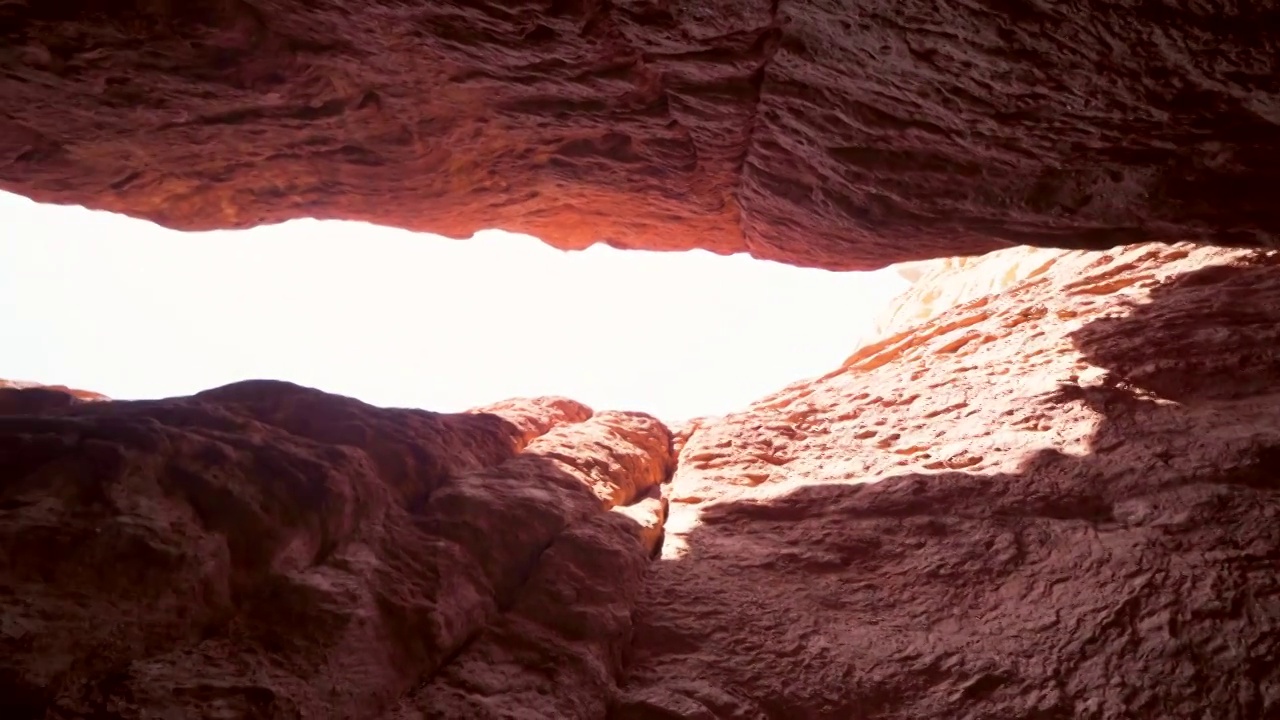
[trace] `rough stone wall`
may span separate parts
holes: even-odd
[[[1274,244],[1280,224],[1273,197],[1280,160],[1280,16],[1273,4],[1207,0],[1042,2],[1015,0],[278,0],[6,0],[0,10],[0,187],[44,201],[90,205],[189,229],[244,227],[304,216],[363,220],[462,237],[490,227],[534,234],[562,247],[583,247],[600,239],[622,247],[713,250],[836,269],[869,269],[898,261],[986,252],[1012,243],[1099,248],[1148,239],[1197,240],[1229,244]]]
[[[987,295],[995,294],[1050,270],[1062,253],[1056,249],[1015,247],[980,255],[943,258],[898,264],[895,268],[899,275],[911,284],[890,303],[880,315],[863,341],[864,345],[913,328],[954,307]]]
[[[922,278],[958,305],[925,304],[930,319],[862,348],[837,372],[792,386],[733,415],[697,426],[684,441],[672,485],[664,557],[652,569],[640,602],[627,682],[614,718],[1089,718],[1259,718],[1280,714],[1280,288],[1280,259],[1271,254],[1183,247],[1130,246],[1111,252],[1024,253],[1046,268],[989,295],[968,299],[970,289],[1017,266],[1019,257],[995,257]]]
[[[74,404],[0,416],[0,714],[7,718],[211,718],[501,717],[518,704],[525,717],[603,717],[632,628],[629,614],[660,536],[666,506],[657,487],[671,472],[670,434],[657,420],[634,413],[598,413],[566,399],[518,401],[463,416],[385,409],[283,383],[247,382],[176,400]],[[521,689],[495,706],[489,689],[494,685]]]
[[[71,388],[61,385],[45,385],[38,382],[0,379],[0,402],[7,403],[71,404],[78,401],[94,401],[109,400],[106,396],[95,392]],[[24,390],[40,392],[4,392],[10,390]],[[0,408],[7,408],[8,405],[0,404]]]

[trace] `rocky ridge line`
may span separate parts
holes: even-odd
[[[918,305],[903,316],[927,318],[866,345],[828,376],[797,383],[736,413],[687,429],[668,496],[672,504],[662,562],[654,563],[642,596],[623,695],[611,720],[666,718],[848,718],[985,720],[999,718],[1258,718],[1280,713],[1280,319],[1280,257],[1272,253],[1147,245],[1100,252],[1009,251],[942,268],[912,289]]]

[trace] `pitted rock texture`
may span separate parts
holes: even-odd
[[[653,565],[641,600],[625,685],[612,719],[941,718],[963,719],[1280,718],[1280,257],[1268,253],[1179,246],[1127,246],[1111,253],[1062,251],[1043,270],[992,294],[933,309],[933,318],[862,348],[836,373],[797,384],[738,413],[694,427],[683,443],[668,496],[671,502],[663,559]],[[1008,256],[969,263],[931,281],[966,288],[1018,263]]]
[[[658,487],[672,472],[671,435],[655,418],[633,413],[597,412],[562,398],[515,401],[465,415],[382,409],[286,383],[258,381],[164,401],[79,403],[0,417],[0,713],[4,718],[551,718],[604,717],[630,637],[631,616],[647,566],[660,544],[665,505]]]
[[[984,252],[1014,243],[1094,249],[1153,238],[1250,245],[1275,243],[1280,222],[1272,192],[1280,177],[1280,14],[1271,4],[1197,0],[1050,3],[1018,0],[518,0],[371,0],[193,0],[178,3],[9,0],[0,9],[0,187],[41,200],[110,209],[189,229],[238,228],[304,216],[364,220],[463,237],[485,227],[527,232],[569,249],[604,241],[622,247],[750,252],[758,257],[835,269],[868,269],[898,261]]]

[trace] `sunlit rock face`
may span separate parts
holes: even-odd
[[[727,417],[697,419],[670,430],[649,415],[595,411],[565,398],[515,400],[456,415],[380,408],[282,382],[246,382],[175,400],[0,404],[0,708],[5,718],[229,718],[677,720],[803,718],[1269,718],[1280,712],[1280,257],[1260,252],[1179,246],[1128,246],[1109,252],[1006,253],[932,268],[902,300],[901,321],[826,377],[800,382]]]
[[[0,3],[0,187],[42,200],[110,209],[189,229],[244,227],[302,216],[357,219],[460,236],[488,227],[531,233],[562,247],[582,247],[601,239],[623,247],[751,252],[759,257],[836,269],[866,269],[899,261],[985,252],[1012,244],[1098,248],[1147,239],[1272,244],[1280,223],[1273,196],[1280,164],[1280,84],[1275,69],[1280,23],[1270,4],[1222,1],[1094,3],[798,0],[465,0],[96,2],[19,0]]]
[[[982,255],[945,258],[899,264],[895,269],[901,277],[912,284],[889,304],[876,320],[871,331],[865,337],[863,344],[877,341],[898,332],[909,331],[950,308],[1003,290],[1049,271],[1063,254],[1059,250],[1023,246],[993,252]]]
[[[672,483],[663,559],[653,565],[641,597],[627,675],[613,718],[1252,718],[1280,713],[1280,367],[1280,259],[1271,254],[1178,246],[1129,246],[1110,252],[1013,253],[934,268],[903,299],[904,322],[824,378],[800,382],[741,411],[695,428],[683,442]]]

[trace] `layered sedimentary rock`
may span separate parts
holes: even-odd
[[[509,401],[457,416],[381,408],[283,383],[248,382],[166,401],[1,405],[0,445],[0,710],[5,718],[242,718],[682,720],[875,717],[890,720],[1185,718],[1251,720],[1280,714],[1280,257],[1257,251],[1132,245],[1112,252],[1002,253],[923,275],[902,316],[924,318],[858,350],[840,370],[795,385],[725,418],[701,418],[671,432],[649,416],[596,411],[560,398]]]
[[[1011,243],[1098,248],[1153,238],[1251,244],[1274,243],[1280,220],[1272,197],[1280,164],[1280,17],[1270,4],[1211,1],[1122,2],[759,0],[372,0],[193,0],[186,2],[6,1],[0,7],[0,187],[42,200],[111,209],[187,229],[243,227],[303,216],[365,220],[458,236],[489,227],[532,233],[564,248],[603,240],[625,247],[738,251],[798,264],[848,269],[991,250]]]
[[[175,400],[70,404],[0,417],[0,713],[6,718],[202,718],[513,717],[603,717],[619,676],[634,606],[649,560],[659,545],[665,505],[658,488],[673,469],[669,433],[656,419],[639,414],[598,412],[564,399],[518,401],[459,416],[380,408],[284,383],[246,382]]]

